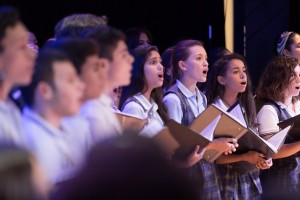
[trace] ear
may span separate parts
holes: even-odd
[[[291,56],[290,53],[291,52],[286,49],[285,50],[284,48],[283,55],[287,56]]]
[[[217,76],[217,80],[221,85],[225,85],[226,84],[224,78],[221,76]]]
[[[52,99],[53,95],[53,88],[47,83],[43,81],[39,82],[41,83],[38,83],[36,90],[40,95],[44,99],[48,100]]]
[[[110,61],[108,59],[104,58],[99,58],[99,64],[101,68],[101,74],[105,76],[105,78],[108,74],[108,72],[110,68]]]
[[[186,71],[187,70],[186,63],[185,65],[184,61],[180,61],[179,60],[178,65],[183,71]]]

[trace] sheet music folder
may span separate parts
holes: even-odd
[[[145,125],[147,124],[147,119],[142,119],[137,116],[126,113],[120,112],[115,112],[115,113],[117,117],[120,122],[120,123],[124,130],[135,132],[137,133],[142,130]]]
[[[300,141],[300,115],[297,115],[293,117],[279,123],[278,122],[278,126],[282,129],[290,125],[293,125],[292,129],[290,130],[289,135],[290,136],[296,141]]]
[[[190,155],[193,151],[196,145],[200,145],[200,149],[202,149],[207,146],[210,142],[211,141],[202,136],[185,126],[180,124],[173,120],[170,120],[170,121],[166,123],[165,128],[160,132],[153,138],[157,143],[159,143],[162,148],[166,151],[168,155],[172,155],[177,158],[180,159],[186,159],[188,155]]]
[[[259,135],[249,128],[247,128],[246,123],[220,108],[214,104],[212,104],[203,112],[190,124],[190,128],[194,131],[209,138],[211,141],[213,138],[224,137],[232,137],[237,139],[239,146],[236,153],[244,153],[248,151],[253,150],[264,154],[268,159],[272,155],[278,152],[279,149],[282,145],[291,126],[290,126],[274,135],[267,141],[260,137]],[[204,157],[207,161],[212,162],[216,160],[223,153],[213,149],[211,150],[206,150]],[[242,109],[239,104],[235,104],[233,108],[229,108],[230,112],[233,112],[237,115],[243,116]]]

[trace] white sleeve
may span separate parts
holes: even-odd
[[[257,119],[259,131],[260,134],[265,135],[270,133],[274,133],[279,131],[279,126],[277,125],[279,122],[279,118],[277,112],[272,105],[264,105],[259,112],[257,116]]]
[[[122,112],[135,115],[143,119],[146,118],[147,118],[147,112],[145,112],[141,106],[135,102],[131,101],[132,102],[127,103],[123,109]]]
[[[179,123],[181,123],[183,116],[183,112],[181,106],[180,100],[178,96],[172,93],[171,93],[167,95],[163,98],[163,101],[166,106],[168,110],[168,114],[169,118],[174,120]]]

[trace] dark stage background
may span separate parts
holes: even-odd
[[[154,0],[150,1],[136,0],[59,0],[46,1],[25,0],[0,0],[0,5],[14,5],[20,10],[22,19],[29,29],[36,34],[40,46],[49,38],[53,36],[54,25],[62,18],[73,13],[92,13],[98,15],[106,15],[109,20],[108,24],[124,30],[130,27],[137,26],[144,26],[149,29],[153,36],[154,42],[159,48],[161,52],[166,48],[172,45],[179,40],[187,38],[199,39],[205,42],[205,46],[208,51],[212,48],[220,46],[224,46],[224,29],[223,0],[195,0],[173,1]],[[242,54],[246,53],[246,57],[254,86],[256,86],[260,75],[265,65],[272,56],[274,43],[275,38],[282,32],[286,30],[291,30],[300,32],[300,13],[299,11],[300,1],[296,0],[235,0],[235,51]],[[208,26],[212,25],[212,39],[208,39]],[[246,33],[242,32],[245,25]]]

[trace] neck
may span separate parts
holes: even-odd
[[[292,103],[292,97],[287,97],[289,98],[285,98],[284,102],[283,102],[287,107],[291,105]]]
[[[33,110],[49,123],[55,127],[59,129],[60,128],[60,124],[61,122],[62,116],[61,116],[55,112],[54,113],[54,109],[49,107],[45,105],[38,104],[33,107]]]
[[[188,78],[185,76],[183,76],[181,80],[180,80],[185,87],[187,87],[194,95],[196,92],[196,90],[195,90],[197,86],[197,84],[196,86],[197,82]]]
[[[5,101],[7,100],[9,93],[13,86],[11,85],[13,84],[6,83],[4,80],[1,84],[0,89],[0,100]]]
[[[146,99],[150,102],[151,102],[151,91],[152,93],[153,89],[149,88],[144,92],[142,93]]]
[[[228,105],[228,108],[232,106],[237,100],[237,93],[235,93],[229,92],[225,90],[224,93],[225,94],[221,97],[222,101],[226,104],[227,107]]]

